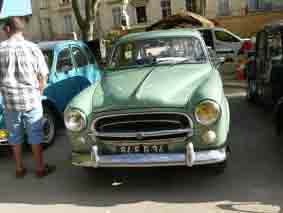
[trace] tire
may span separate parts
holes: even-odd
[[[227,154],[225,161],[213,164],[207,165],[209,169],[210,169],[213,174],[218,175],[219,175],[225,172],[225,171],[228,166],[228,162],[231,152],[231,150],[229,146],[226,149],[226,156]]]
[[[53,111],[46,107],[44,107],[43,120],[43,125],[42,123],[43,128],[43,132],[44,136],[43,145],[45,147],[47,147],[53,144],[56,134],[56,120]]]
[[[225,172],[225,168],[226,169],[228,165],[228,161],[226,160],[224,161],[216,164],[212,164],[211,167],[211,169],[215,170],[213,172],[213,173],[219,175]]]
[[[262,85],[258,88],[257,89],[257,93],[259,98],[258,98],[260,103],[264,108],[264,109],[268,110],[272,109],[272,107],[274,103],[273,103],[272,86],[270,85]]]

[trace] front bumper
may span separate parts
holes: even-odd
[[[7,130],[3,129],[0,129],[0,146],[8,146],[9,145],[8,142],[8,134]]]
[[[195,151],[192,143],[188,143],[186,147],[186,153],[166,154],[130,154],[108,155],[98,155],[98,146],[93,146],[90,156],[86,158],[84,157],[81,158],[74,153],[73,154],[72,164],[76,166],[87,167],[92,167],[96,168],[101,167],[151,167],[174,166],[186,166],[191,167],[197,165],[201,165],[219,163],[225,161],[227,157],[226,148],[217,149],[215,150],[199,151],[197,152]]]

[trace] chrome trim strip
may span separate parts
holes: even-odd
[[[191,129],[179,129],[175,130],[158,131],[146,132],[138,132],[130,133],[132,132],[126,133],[114,133],[116,132],[110,133],[99,133],[97,132],[89,134],[91,136],[100,137],[104,137],[123,138],[136,138],[139,136],[143,138],[150,137],[167,136],[179,134],[186,133],[188,133],[188,135],[190,138],[193,134],[193,130]]]
[[[150,167],[173,166],[186,166],[191,167],[197,165],[211,164],[218,163],[225,161],[227,157],[226,152],[226,148],[205,151],[195,152],[194,148],[192,143],[188,143],[187,146],[186,153],[170,154],[136,154],[108,155],[104,155],[100,156],[98,150],[98,146],[93,146],[91,154],[91,161],[77,162],[72,162],[73,165],[87,167],[92,167],[96,168],[101,167]]]
[[[107,115],[99,117],[95,119],[91,122],[91,126],[90,128],[92,132],[96,133],[96,131],[94,127],[95,127],[95,123],[101,119],[106,118],[115,117],[131,115],[142,115],[149,114],[147,115],[153,114],[151,115],[158,114],[162,114],[167,115],[165,114],[173,115],[171,114],[181,115],[187,118],[189,122],[191,130],[192,128],[193,130],[193,121],[190,117],[190,116],[184,113],[174,112],[147,112],[145,113],[130,113],[126,114],[126,113],[121,114]]]

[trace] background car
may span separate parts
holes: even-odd
[[[91,51],[86,44],[80,41],[53,41],[49,42],[40,42],[38,45],[43,53],[50,70],[47,83],[42,100],[44,111],[43,128],[44,126],[44,144],[50,144],[53,142],[56,132],[57,125],[62,117],[62,114],[69,101],[77,94],[84,89],[97,81],[100,77],[100,73],[96,63],[96,61]],[[0,145],[8,145],[8,132],[5,128],[3,109],[4,108],[3,99],[1,96],[0,101]]]
[[[227,149],[228,145],[227,138],[229,129],[230,115],[228,102],[224,94],[222,82],[219,73],[211,59],[205,44],[198,30],[184,29],[165,31],[154,31],[146,33],[131,34],[118,40],[113,49],[108,69],[104,72],[101,80],[97,84],[87,88],[74,98],[68,105],[64,114],[64,119],[69,140],[72,146],[72,161],[73,165],[85,167],[141,167],[164,166],[188,166],[212,164],[223,170],[228,154]]]
[[[248,75],[247,99],[251,102],[263,104],[264,106],[273,108],[274,106],[283,95],[283,76],[282,72],[283,66],[283,48],[282,43],[283,33],[283,21],[278,21],[266,25],[257,33],[256,44],[256,49],[254,53],[251,53],[251,56],[256,58],[250,63],[251,65],[248,70]]]
[[[216,54],[220,57],[220,56],[228,58],[235,58],[239,53],[242,47],[243,48],[251,48],[252,44],[250,39],[246,38],[241,38],[235,34],[231,32],[226,29],[217,27],[212,27],[214,28],[197,28],[201,33],[207,46],[209,46],[214,50],[215,50]]]

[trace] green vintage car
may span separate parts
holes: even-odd
[[[217,165],[222,167],[227,160],[227,141],[230,119],[228,102],[224,94],[222,82],[216,66],[212,61],[204,42],[199,32],[192,30],[180,30],[158,31],[144,33],[132,34],[119,39],[114,46],[110,59],[108,68],[104,71],[100,82],[84,90],[71,101],[64,113],[64,118],[69,140],[72,146],[72,165],[84,167],[143,167],[166,166],[189,166],[209,164]]]

